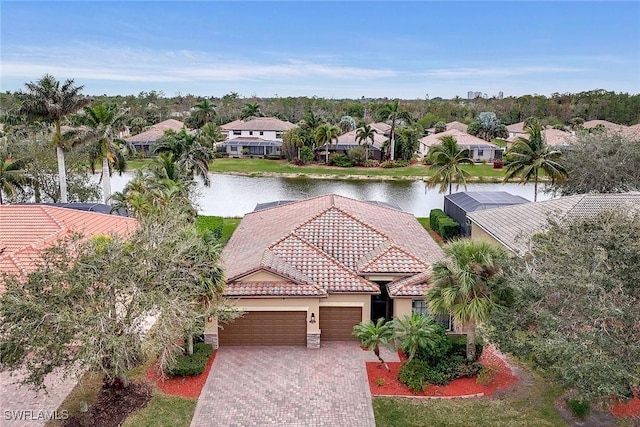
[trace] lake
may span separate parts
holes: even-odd
[[[420,217],[427,217],[431,209],[443,208],[444,194],[438,193],[437,189],[426,189],[423,181],[382,181],[360,180],[332,180],[303,178],[253,177],[219,174],[211,174],[211,186],[207,188],[199,184],[198,189],[199,194],[197,203],[198,212],[205,215],[215,215],[228,217],[241,216],[254,210],[256,204],[281,200],[297,200],[329,193],[333,193],[360,200],[370,200],[394,203],[406,211]],[[506,191],[512,194],[521,196],[529,200],[533,200],[533,184],[474,184],[467,185],[467,191]],[[119,176],[115,173],[112,177],[112,191],[121,191],[133,174],[129,172]],[[551,197],[539,191],[538,200],[545,200]],[[458,191],[465,191],[462,185]]]

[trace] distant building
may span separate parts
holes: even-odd
[[[501,91],[498,93],[498,97],[496,98],[500,99],[503,99],[504,97],[503,91]]]

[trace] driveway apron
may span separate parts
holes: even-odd
[[[356,343],[333,342],[323,344],[321,349],[308,349],[301,347],[227,347],[219,349],[211,371],[199,399],[191,427],[217,426],[324,426],[375,427],[375,422],[364,361],[369,359],[367,352],[361,350]]]

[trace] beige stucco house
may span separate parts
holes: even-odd
[[[295,127],[295,124],[272,117],[259,117],[248,120],[236,120],[221,126],[222,133],[227,137],[222,145],[230,156],[240,156],[244,150],[250,155],[260,156],[281,155],[282,137],[284,132]]]
[[[549,200],[497,208],[489,210],[472,212],[466,215],[471,225],[471,238],[477,240],[483,240],[497,245],[501,245],[514,255],[521,256],[529,252],[529,240],[531,236],[538,232],[544,231],[549,218],[561,222],[576,219],[593,217],[603,210],[617,208],[622,206],[628,209],[640,209],[640,193],[636,192],[628,193],[604,194],[587,194],[562,197]]]
[[[430,148],[441,144],[440,138],[444,136],[451,136],[455,138],[460,148],[469,150],[469,157],[475,162],[480,162],[484,161],[489,162],[502,158],[503,149],[496,145],[457,129],[453,128],[444,132],[431,134],[420,139],[418,151],[421,156],[426,156]]]
[[[360,322],[383,317],[388,319],[409,314],[414,310],[422,312],[426,311],[423,296],[429,284],[431,263],[444,257],[443,251],[411,214],[385,204],[359,201],[333,194],[329,194],[300,201],[273,205],[246,215],[223,251],[222,259],[227,275],[225,296],[235,300],[237,307],[246,313],[231,324],[219,325],[214,318],[206,325],[205,340],[215,346],[250,345],[298,345],[316,349],[323,341],[352,340],[352,327]]]

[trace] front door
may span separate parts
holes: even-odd
[[[393,302],[390,298],[388,293],[386,284],[391,282],[376,282],[379,286],[381,291],[381,295],[372,295],[371,306],[371,320],[375,323],[379,318],[383,318],[387,321],[393,320]]]

